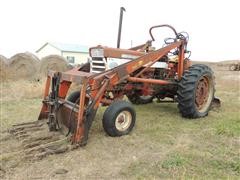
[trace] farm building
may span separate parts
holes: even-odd
[[[51,43],[47,42],[40,48],[36,51],[37,54],[40,59],[43,57],[50,55],[59,55],[63,57],[67,60],[68,63],[73,64],[81,64],[87,62],[87,60],[89,56],[88,51],[88,47],[80,45],[74,44],[56,43]]]

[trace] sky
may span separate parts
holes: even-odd
[[[123,20],[121,48],[129,48],[133,46],[145,43],[150,38],[148,30],[151,26],[162,24],[169,24],[175,27],[178,32],[185,31],[189,33],[190,37],[188,49],[192,51],[191,59],[195,60],[208,61],[233,60],[240,59],[240,0],[202,0],[200,1],[186,0],[88,0],[0,0],[0,21],[1,25],[0,34],[0,54],[9,57],[17,53],[27,51],[34,52],[47,42],[53,42],[70,43],[90,46],[102,45],[112,47],[116,47],[120,6],[124,6],[126,10],[124,14]],[[153,44],[159,48],[162,46],[164,38],[173,36],[166,28],[154,31],[157,41]]]

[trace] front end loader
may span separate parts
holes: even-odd
[[[199,118],[207,115],[211,107],[212,103],[217,101],[214,96],[215,91],[213,71],[208,66],[200,64],[191,66],[191,62],[184,56],[190,52],[187,50],[188,36],[184,33],[178,33],[171,25],[160,25],[151,27],[149,31],[152,39],[145,44],[135,48],[125,50],[117,48],[110,48],[101,46],[91,47],[89,51],[92,60],[79,68],[75,68],[66,72],[57,72],[49,71],[46,83],[43,104],[39,117],[39,121],[46,119],[50,131],[62,131],[70,140],[74,144],[82,146],[87,144],[89,131],[98,109],[101,106],[108,106],[102,118],[103,127],[107,134],[111,136],[120,136],[128,134],[134,126],[136,119],[136,113],[132,104],[142,104],[151,102],[155,98],[160,100],[168,97],[177,100],[179,110],[182,116],[188,118]],[[160,28],[169,28],[173,33],[175,38],[167,38],[163,47],[157,50],[151,47],[151,42],[155,40],[152,34],[153,29]],[[79,89],[68,96],[69,88],[73,83],[81,85]],[[124,100],[124,96],[127,96],[130,102]],[[108,61],[113,61],[111,67]],[[120,62],[120,64],[113,63]]]
[[[41,111],[37,121],[23,123],[14,125],[8,132],[17,139],[16,143],[22,144],[13,147],[19,147],[15,153],[23,160],[28,160],[32,161],[41,159],[48,155],[62,153],[77,147],[86,145],[88,141],[88,137],[90,129],[96,114],[100,106],[107,106],[102,118],[102,122],[103,128],[108,135],[113,137],[125,135],[131,132],[137,120],[137,116],[133,104],[144,104],[154,102],[169,102],[177,102],[179,111],[182,116],[189,119],[205,117],[213,106],[220,106],[220,100],[215,97],[215,85],[213,71],[207,66],[202,64],[192,65],[189,57],[191,53],[187,48],[189,37],[186,32],[178,32],[171,26],[166,24],[154,26],[149,29],[151,39],[140,45],[126,49],[121,49],[120,45],[122,21],[124,8],[120,9],[119,31],[118,35],[117,48],[112,48],[99,45],[89,49],[90,61],[80,67],[76,67],[65,72],[48,71]],[[165,39],[162,48],[157,49],[151,45],[154,40],[153,31],[163,28],[169,29],[173,36]],[[2,137],[0,141],[10,138],[7,132],[6,137]],[[77,91],[73,91],[77,85]],[[9,144],[6,140],[5,144]]]

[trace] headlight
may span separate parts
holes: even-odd
[[[104,50],[102,49],[91,49],[90,53],[91,57],[104,57]]]

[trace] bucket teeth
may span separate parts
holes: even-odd
[[[6,147],[0,149],[0,166],[1,164],[5,167],[11,166],[14,162],[18,166],[22,161],[28,161],[32,162],[41,160],[46,157],[50,155],[58,154],[67,152],[73,149],[69,142],[69,138],[58,132],[54,131],[55,132],[50,132],[48,128],[47,121],[43,120],[38,120],[40,121],[35,121],[26,123],[16,124],[12,126],[12,128],[7,131],[0,131],[0,137],[1,147]],[[20,157],[16,160],[15,156]]]
[[[41,141],[35,141],[37,142],[28,143],[30,144],[26,144],[22,147],[25,149],[32,148],[40,145]]]
[[[32,122],[28,122],[16,124],[12,125],[13,127],[22,126],[34,124],[39,124],[39,121],[30,121]]]
[[[19,139],[24,139],[30,136],[27,134],[19,134],[21,135],[17,135],[16,138]]]
[[[51,135],[44,135],[46,136],[34,137],[30,137],[22,141],[22,144],[27,144],[33,142],[42,141],[51,139],[54,137]]]
[[[29,124],[23,123],[19,125],[14,125],[12,129],[8,130],[11,132],[12,131],[19,131],[27,129],[31,129],[38,128],[43,126],[43,123],[37,123],[31,124],[33,123]]]
[[[0,137],[0,141],[8,145],[8,140],[15,142],[16,140],[17,149],[10,153],[18,154],[19,158],[20,156],[22,160],[27,160],[31,161],[40,160],[49,155],[57,154],[66,152],[72,149],[70,144],[69,146],[68,138],[58,132],[49,132],[48,126],[45,120],[36,121],[18,124],[13,125],[12,128],[5,132],[0,133],[5,136],[1,138]],[[3,150],[5,151],[0,152],[0,156],[8,155],[8,150]],[[10,151],[13,151],[13,149],[9,148]],[[1,157],[0,162],[1,164]],[[14,139],[15,136],[15,140]]]
[[[38,127],[34,127],[32,128],[23,129],[19,129],[17,130],[13,129],[9,131],[10,133],[16,136],[19,134],[29,133],[32,132],[30,133],[35,133],[35,132],[44,130],[44,128]]]

